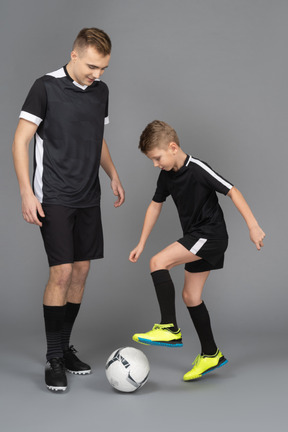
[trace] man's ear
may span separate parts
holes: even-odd
[[[71,58],[72,62],[75,62],[76,61],[78,57],[78,54],[74,49],[71,53]]]

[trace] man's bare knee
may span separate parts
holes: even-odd
[[[70,284],[71,283],[72,271],[72,264],[62,264],[64,265],[55,266],[51,267],[50,272],[50,276],[48,284],[56,285],[63,288],[67,288]]]
[[[89,272],[90,266],[90,261],[84,261],[82,262],[75,262],[73,265],[72,279],[72,283],[79,282],[80,284],[85,282]]]

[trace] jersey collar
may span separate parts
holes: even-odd
[[[95,79],[94,83],[93,83],[89,86],[80,84],[74,80],[72,78],[69,74],[67,70],[67,64],[63,66],[63,68],[67,78],[77,87],[83,90],[85,90],[89,87],[94,86],[97,81],[100,81],[100,79]]]

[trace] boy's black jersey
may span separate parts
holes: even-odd
[[[161,171],[158,179],[157,186],[153,201],[160,203],[165,201],[170,194],[177,208],[182,228],[184,234],[190,233],[200,238],[223,239],[228,237],[226,226],[222,210],[219,204],[216,191],[226,195],[233,186],[233,185],[226,180],[214,171],[210,166],[196,158],[187,155],[184,165],[177,171]]]
[[[50,204],[55,204],[78,208],[99,205],[100,201],[100,186],[98,174],[100,163],[104,129],[104,123],[109,123],[108,112],[108,88],[105,83],[97,80],[90,86],[83,86],[72,80],[64,66],[58,70],[48,74],[36,80],[31,89],[22,108],[20,117],[39,125],[35,135],[33,189],[36,196],[41,203]]]

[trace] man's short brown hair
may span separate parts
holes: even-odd
[[[156,147],[168,146],[171,142],[175,142],[180,147],[179,139],[175,130],[168,124],[162,121],[154,120],[146,126],[141,135],[139,144],[138,148],[145,154]]]
[[[76,49],[83,50],[89,46],[93,47],[101,54],[105,56],[111,54],[111,50],[112,46],[111,41],[108,35],[104,31],[97,28],[91,27],[93,28],[84,28],[80,31],[75,40],[73,46],[73,50]]]

